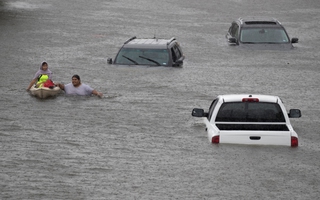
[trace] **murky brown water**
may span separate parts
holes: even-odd
[[[0,199],[318,199],[320,181],[318,156],[320,149],[319,113],[320,85],[319,53],[320,5],[317,0],[274,0],[261,2],[253,0],[201,1],[164,0],[156,1],[139,0],[135,1],[115,0],[71,1],[54,0],[2,1],[0,3],[0,100],[1,104],[0,121]],[[208,142],[204,124],[201,119],[191,117],[191,110],[195,107],[208,108],[214,96],[230,93],[259,93],[277,95],[283,99],[287,108],[300,108],[304,117],[291,121],[299,136],[299,148],[265,146],[225,145],[213,145]],[[299,37],[295,50],[287,52],[261,51],[249,51],[227,46],[224,36],[232,20],[247,15],[254,16],[259,15],[276,17],[284,24],[291,37]],[[111,66],[107,64],[106,58],[115,56],[119,47],[130,37],[177,37],[187,57],[183,68]],[[39,100],[29,95],[25,89],[43,60],[47,61],[54,74],[54,81],[68,83],[73,74],[79,74],[84,82],[105,94],[104,98],[90,97],[68,97],[61,95],[53,99]]]

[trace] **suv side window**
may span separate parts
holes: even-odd
[[[232,35],[232,30],[233,26],[232,24],[229,28],[228,33],[231,37]]]
[[[210,105],[208,115],[208,120],[210,121],[211,118],[215,107],[218,101],[218,99],[214,99],[216,100],[213,100],[212,104]]]
[[[182,56],[180,51],[178,47],[176,46],[178,45],[174,45],[171,49],[172,56],[173,62],[174,62],[180,58]]]
[[[238,38],[238,33],[239,27],[237,23],[233,23],[231,28],[231,32],[230,33],[232,37]]]
[[[179,58],[183,56],[182,50],[179,44],[180,43],[176,43],[176,47],[178,52],[179,52],[180,56]]]

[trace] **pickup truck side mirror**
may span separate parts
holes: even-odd
[[[195,117],[205,117],[206,115],[206,114],[203,109],[195,108],[192,110],[192,116]]]
[[[301,111],[298,109],[290,109],[289,113],[288,114],[289,118],[300,118],[301,116]]]

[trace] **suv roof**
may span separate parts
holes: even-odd
[[[125,42],[124,43],[123,47],[128,48],[137,48],[160,49],[167,49],[167,47],[173,42],[177,40],[173,37],[170,39],[163,39],[159,38],[145,39],[136,38],[136,35]]]
[[[114,63],[111,57],[106,61],[110,64],[125,65],[139,65],[158,66],[183,67],[183,61],[185,57],[180,46],[179,42],[173,37],[169,39],[155,38],[138,38],[135,36],[124,42],[124,43],[118,52],[115,58]]]

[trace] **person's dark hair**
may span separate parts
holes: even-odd
[[[80,76],[78,75],[73,75],[72,78],[75,78],[79,80],[80,82]]]
[[[42,62],[41,66],[48,65],[47,62]]]

